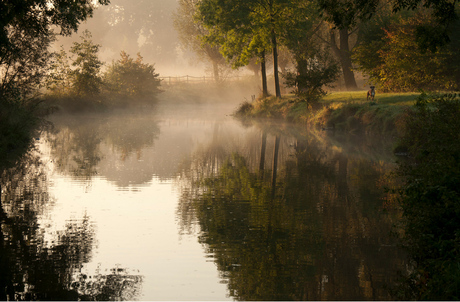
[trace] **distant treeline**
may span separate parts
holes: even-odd
[[[54,100],[56,105],[63,105],[68,108],[78,109],[88,105],[100,105],[104,107],[125,106],[134,103],[151,103],[160,91],[160,81],[153,65],[144,62],[139,52],[136,59],[132,58],[125,52],[121,51],[119,60],[110,63],[104,72],[100,71],[104,63],[97,58],[100,45],[92,43],[90,31],[85,31],[81,37],[81,42],[75,42],[70,50],[70,55],[61,47],[60,52],[53,54],[52,64],[49,72],[45,78],[46,96],[47,100]]]

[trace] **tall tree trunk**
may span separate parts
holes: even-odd
[[[331,31],[331,45],[334,52],[338,58],[339,58],[345,83],[347,90],[356,90],[357,86],[354,74],[352,67],[351,52],[349,48],[349,36],[348,29],[344,28],[339,30],[339,46],[337,46],[335,34],[334,30]]]
[[[261,65],[262,83],[262,94],[264,98],[268,96],[268,92],[267,79],[266,70],[265,53],[265,49],[261,54]]]
[[[219,67],[217,62],[215,61],[212,62],[213,68],[213,75],[215,82],[219,82],[220,78],[219,80],[219,70],[218,66]]]
[[[308,68],[308,63],[306,59],[305,59],[302,58],[297,60],[297,71],[299,78],[306,78],[306,72]],[[306,81],[297,81],[296,85],[299,92],[304,92],[308,89]]]
[[[274,73],[275,87],[276,97],[279,98],[281,97],[280,85],[279,81],[278,64],[277,42],[276,35],[274,28],[273,28],[271,32],[271,36],[273,51],[273,55]]]

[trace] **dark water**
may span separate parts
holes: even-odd
[[[1,293],[1,299],[85,300],[391,300],[388,289],[397,281],[397,271],[406,268],[404,255],[390,234],[399,217],[391,198],[384,190],[395,161],[391,154],[391,145],[382,140],[366,141],[359,136],[349,137],[324,131],[316,132],[281,124],[241,123],[228,116],[233,107],[210,107],[183,105],[180,112],[175,108],[158,108],[153,111],[52,118],[55,128],[43,133],[36,145],[14,168],[5,170],[1,173]]]

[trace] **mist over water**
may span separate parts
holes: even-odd
[[[241,123],[230,115],[238,103],[229,93],[220,98],[210,97],[209,102],[159,102],[154,108],[113,112],[109,114],[93,113],[52,116],[53,129],[43,134],[37,142],[38,153],[34,153],[34,165],[25,158],[24,170],[11,171],[2,178],[2,199],[8,216],[20,215],[12,209],[27,209],[28,221],[34,225],[26,233],[30,246],[26,252],[11,246],[6,250],[11,256],[7,274],[25,287],[16,289],[16,295],[51,300],[69,298],[105,300],[354,300],[391,299],[386,288],[395,282],[397,271],[404,268],[405,257],[389,234],[398,216],[388,205],[388,197],[384,190],[385,175],[393,168],[393,158],[387,144],[356,140],[326,132],[311,132],[285,124]],[[34,268],[50,263],[46,273]],[[13,231],[21,226],[12,223],[9,227]],[[10,181],[23,178],[30,182]],[[57,258],[63,250],[66,257]],[[222,102],[227,97],[234,102]],[[49,291],[54,287],[61,291]]]
[[[118,59],[122,50],[134,57],[137,52],[163,76],[159,93],[151,103],[125,101],[128,106],[69,114],[64,110],[49,116],[50,127],[42,132],[31,149],[14,168],[3,171],[1,181],[2,221],[1,269],[11,298],[40,300],[388,300],[392,298],[388,290],[396,282],[397,271],[405,269],[405,257],[390,234],[399,215],[385,189],[388,173],[395,167],[390,143],[323,131],[311,131],[304,126],[264,121],[239,121],[231,115],[241,102],[251,100],[260,93],[260,78],[244,77],[225,81],[225,73],[218,82],[184,80],[175,82],[175,75],[206,75],[206,66],[190,65],[197,58],[180,49],[171,16],[177,7],[177,1],[151,0],[138,1],[112,0],[111,5],[101,7],[79,30],[91,30],[93,42],[101,45],[100,58],[107,63]],[[56,41],[56,50],[61,45],[67,49],[80,38],[76,35]]]

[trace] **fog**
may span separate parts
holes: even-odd
[[[145,63],[154,64],[157,72],[162,76],[175,76],[180,75],[203,76],[206,72],[206,66],[197,60],[193,53],[182,48],[179,44],[178,36],[173,24],[173,14],[178,6],[178,0],[111,0],[110,5],[98,7],[95,11],[93,17],[82,23],[78,31],[69,37],[59,37],[53,46],[56,50],[62,45],[67,51],[75,41],[79,41],[81,33],[86,30],[91,31],[93,43],[101,45],[99,57],[102,61],[109,63],[113,60],[119,59],[122,49],[134,58],[139,51]]]

